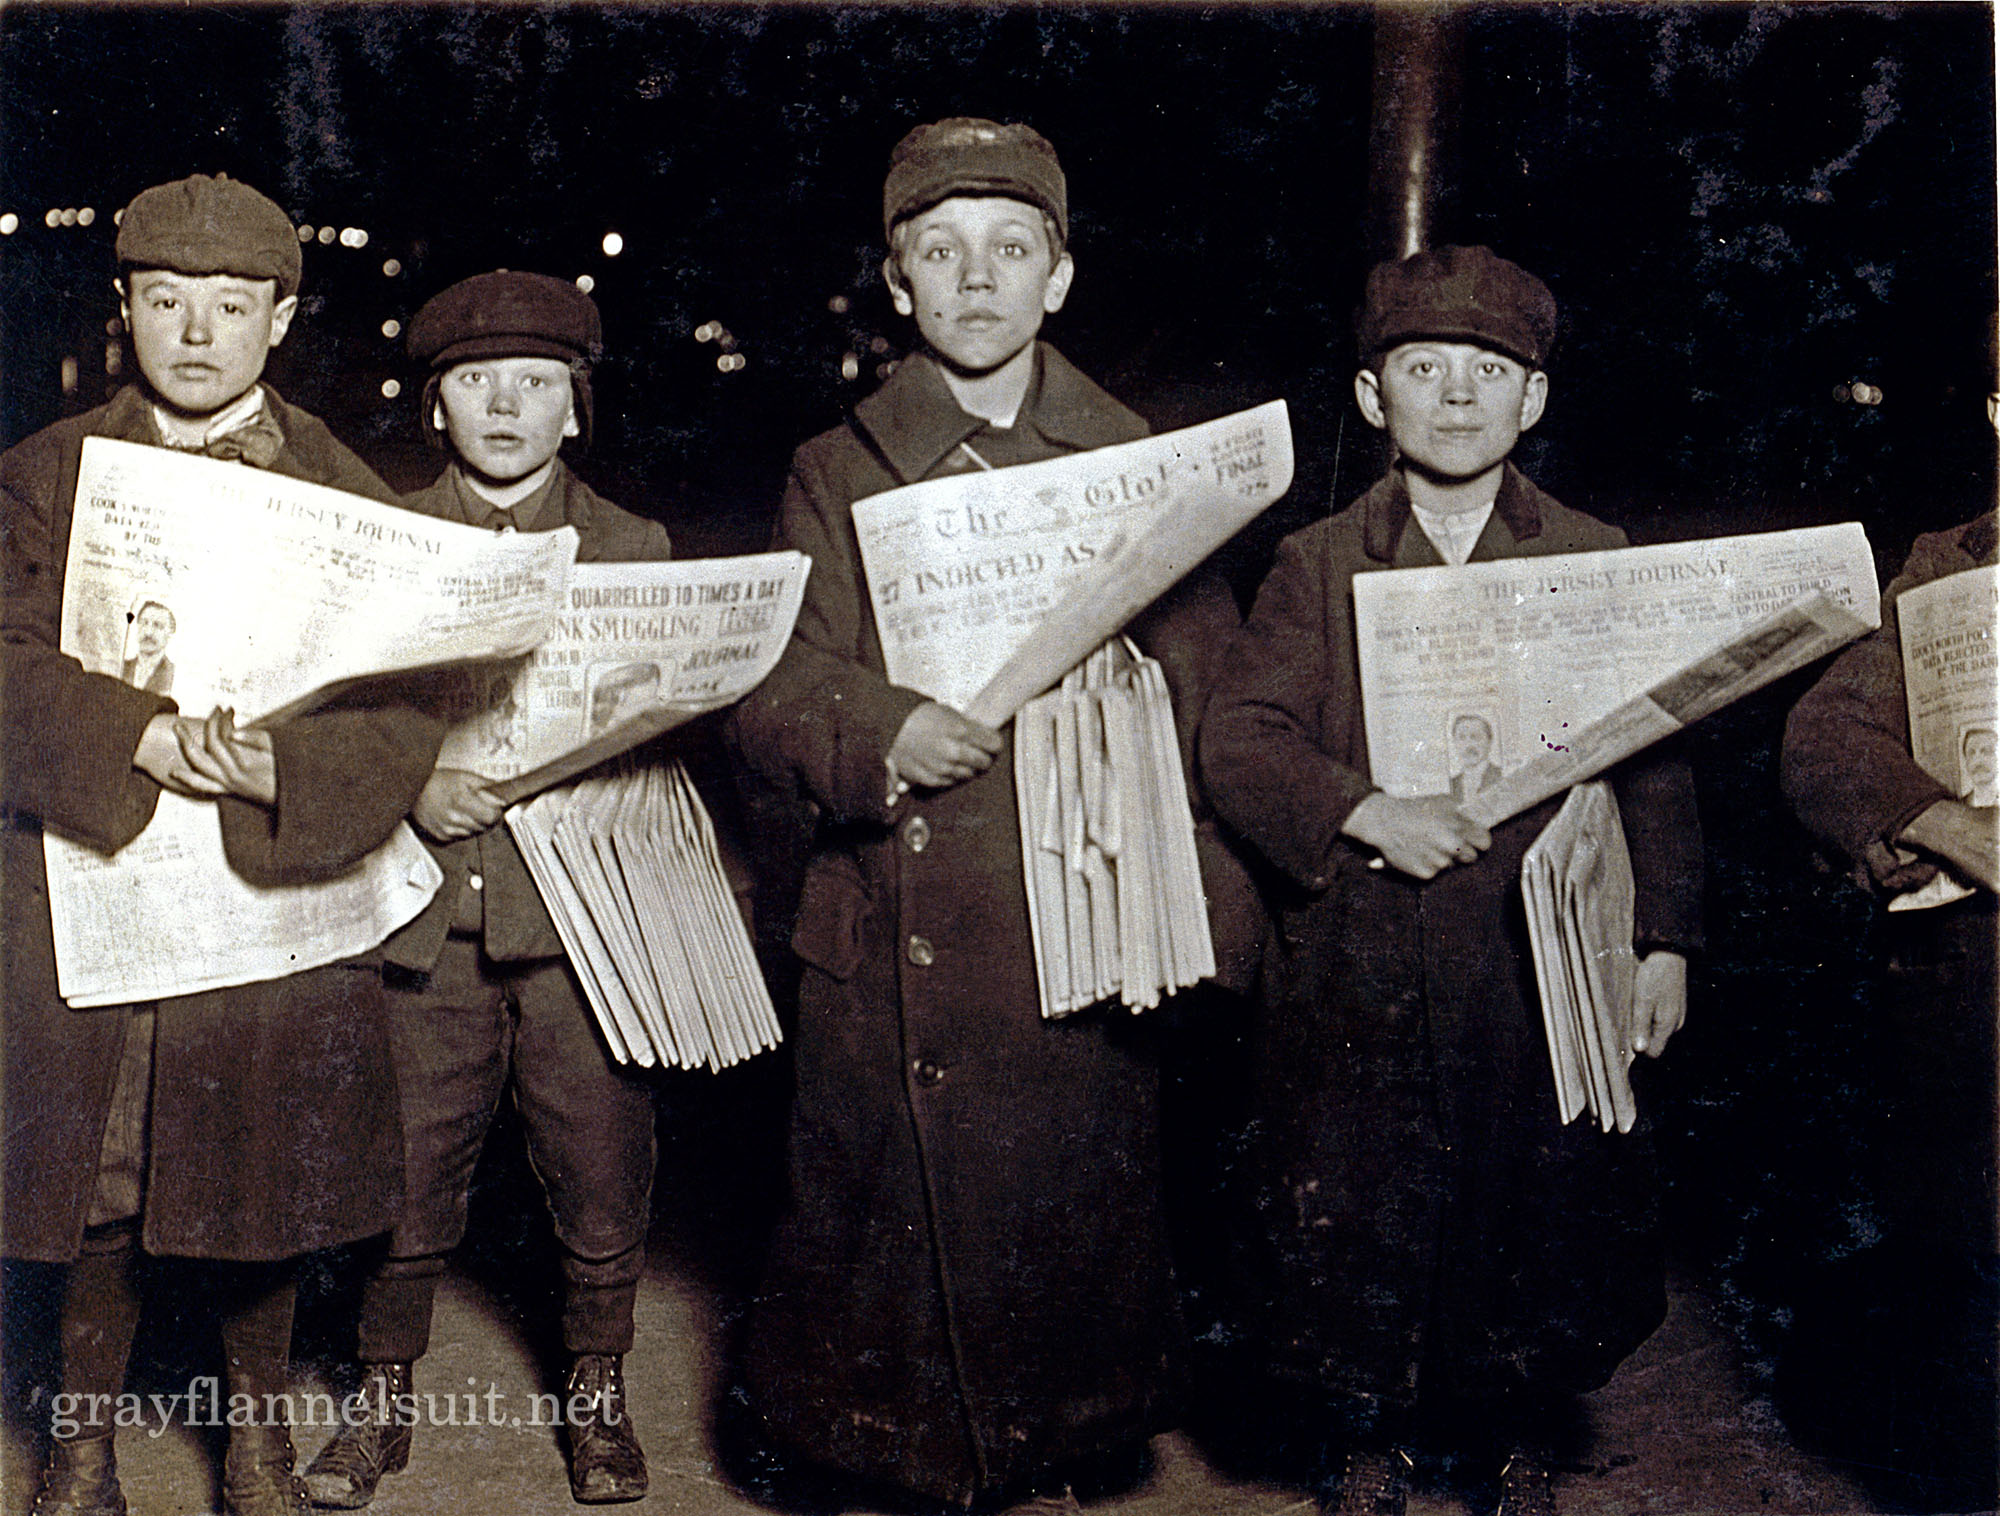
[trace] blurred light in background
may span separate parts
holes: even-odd
[[[605,257],[617,257],[622,253],[625,244],[622,235],[615,231],[611,231],[606,233],[602,241],[602,249]]]
[[[381,392],[385,399],[396,399],[401,393],[401,383],[393,378],[382,381]]]
[[[380,329],[383,336],[392,340],[399,336],[402,330],[401,324],[398,320],[391,318],[383,322]]]
[[[576,286],[585,294],[591,294],[595,287],[595,280],[590,274],[578,275],[575,281]]]
[[[402,268],[400,261],[394,258],[389,258],[382,264],[382,272],[385,277],[394,278],[401,274]]]

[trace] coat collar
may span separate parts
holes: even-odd
[[[1364,550],[1372,558],[1384,563],[1396,562],[1398,548],[1414,518],[1403,470],[1394,466],[1363,496],[1364,522]],[[1515,543],[1540,535],[1543,527],[1543,493],[1510,462],[1505,464],[1493,512],[1471,556],[1478,561],[1494,555],[1484,550],[1494,537],[1497,526],[1509,533]]]
[[[902,362],[878,390],[855,405],[855,422],[878,449],[901,484],[926,478],[945,456],[988,424],[960,408],[933,360],[920,354]],[[1147,428],[1137,416],[1091,381],[1049,344],[1036,343],[1036,369],[1016,424],[1030,422],[1052,443],[1081,450],[1144,436]]]
[[[1992,560],[2000,543],[2000,511],[1990,511],[1973,521],[1960,536],[1960,547],[1975,563],[1984,564]]]

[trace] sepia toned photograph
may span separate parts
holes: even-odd
[[[0,0],[0,1509],[29,1516],[435,1516],[616,1506],[686,1516],[1940,1516],[2000,1511],[2000,805],[2000,229],[1995,10],[1984,0],[541,0]]]

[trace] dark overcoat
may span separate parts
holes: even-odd
[[[127,1020],[124,1007],[72,1010],[58,997],[41,838],[43,828],[110,853],[134,839],[152,818],[160,787],[131,763],[146,722],[175,703],[84,669],[58,650],[61,600],[81,442],[88,435],[157,443],[149,404],[135,386],[98,409],[38,432],[0,457],[5,603],[0,629],[0,704],[4,704],[5,900],[0,1092],[5,1112],[4,1250],[11,1256],[54,1262],[74,1258],[86,1223]],[[401,1134],[380,1006],[380,971],[372,956],[275,980],[159,1002],[142,1240],[148,1252],[238,1260],[276,1259],[387,1229],[400,1191]],[[252,883],[299,883],[338,874],[388,837],[420,791],[442,735],[437,722],[395,704],[371,708],[356,701],[304,716],[272,730],[280,801],[270,810],[228,797],[218,802],[230,864]],[[268,403],[285,437],[273,471],[389,502],[395,497],[320,421],[271,394]]]
[[[814,562],[794,640],[776,672],[737,710],[736,736],[748,760],[823,812],[793,937],[802,964],[788,1204],[748,1327],[746,1377],[758,1409],[781,1441],[823,1463],[953,1500],[1145,1438],[1166,1415],[1178,1322],[1159,1193],[1158,1077],[1142,1020],[1110,1006],[1052,1022],[1040,1017],[1022,870],[1011,744],[981,776],[887,806],[885,758],[904,720],[925,698],[888,680],[849,511],[859,498],[976,466],[958,444],[969,439],[989,462],[1015,463],[1139,438],[1145,425],[1044,345],[1036,383],[1010,438],[962,412],[928,359],[908,361],[841,426],[798,449],[782,506],[778,544],[806,551]],[[1238,619],[1225,585],[1204,574],[1151,609],[1131,631],[1164,664],[1185,731],[1203,668]]]
[[[1401,474],[1393,472],[1354,505],[1285,539],[1211,697],[1199,740],[1204,783],[1216,809],[1281,875],[1254,1051],[1245,1315],[1269,1365],[1327,1390],[1408,1405],[1422,1390],[1485,1398],[1521,1382],[1581,1389],[1598,1382],[1660,1321],[1664,1301],[1646,1132],[1605,1136],[1588,1120],[1559,1125],[1518,885],[1521,856],[1557,809],[1553,800],[1495,828],[1489,851],[1426,882],[1369,863],[1340,825],[1371,792],[1351,590],[1355,574],[1441,562],[1413,516]],[[1699,939],[1700,837],[1686,765],[1656,748],[1614,774],[1638,882],[1638,946],[1690,950]],[[1550,499],[1510,466],[1474,561],[1623,547],[1623,534]]]
[[[562,955],[563,944],[510,832],[502,824],[477,835],[442,844],[424,839],[445,874],[444,884],[428,908],[388,940],[381,951],[388,962],[425,973],[434,968],[471,876],[480,876],[481,944],[488,957],[499,962],[520,962]],[[671,557],[671,542],[664,527],[602,499],[558,458],[547,513],[534,524],[537,530],[569,525],[579,532],[578,562],[664,561]],[[466,520],[451,467],[430,486],[404,499],[407,508],[441,519]]]
[[[1875,928],[1884,981],[1879,1002],[1893,1034],[1900,1079],[1890,1167],[1904,1226],[1936,1270],[1931,1285],[1939,1294],[1951,1286],[1944,1249],[1985,1261],[1989,1281],[2000,1216],[2000,1135],[1994,1122],[2000,1083],[2000,1005],[1995,996],[2000,917],[1992,892],[1978,888],[1971,896],[1930,909],[1882,915]],[[1927,882],[1936,866],[1896,846],[1902,830],[1933,804],[1955,797],[1912,757],[1898,609],[1902,593],[1951,575],[1994,564],[2000,545],[2000,512],[1990,511],[1963,526],[1920,536],[1883,598],[1881,626],[1843,651],[1789,715],[1780,770],[1786,798],[1808,830],[1852,865],[1854,876],[1882,899]],[[1919,1404],[1940,1392],[1935,1382],[1911,1390]]]

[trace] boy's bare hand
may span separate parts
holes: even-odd
[[[1941,800],[1930,806],[1905,827],[1898,840],[1911,844],[1947,862],[1957,874],[1991,892],[2000,892],[2000,807],[1974,807],[1957,800]]]
[[[1398,798],[1376,791],[1357,805],[1342,824],[1344,834],[1377,851],[1390,866],[1419,879],[1430,879],[1454,863],[1471,863],[1491,842],[1489,831],[1460,812],[1449,796]]]
[[[183,755],[180,729],[185,725],[198,743],[201,724],[198,719],[165,712],[152,716],[143,732],[133,757],[133,766],[146,773],[167,790],[195,798],[212,798],[224,792],[223,786],[206,778],[189,765]]]
[[[235,729],[233,712],[219,706],[206,719],[163,713],[151,718],[134,753],[134,765],[174,792],[202,799],[230,793],[266,806],[276,802],[276,772],[271,738],[264,731]]]
[[[425,834],[443,843],[486,831],[499,822],[507,804],[491,791],[488,780],[470,771],[441,767],[434,770],[411,811],[413,821]]]
[[[216,793],[228,793],[267,806],[276,802],[277,789],[273,746],[269,734],[255,729],[236,729],[233,710],[218,706],[198,726],[190,722],[182,723],[175,732],[187,765],[219,788]]]
[[[893,791],[896,784],[936,788],[958,783],[988,768],[1002,747],[1001,734],[938,702],[927,702],[912,710],[900,729],[888,755]]]
[[[1687,961],[1682,954],[1666,950],[1655,950],[1639,960],[1635,976],[1631,1044],[1635,1052],[1657,1058],[1663,1052],[1670,1038],[1684,1025],[1687,1005]]]

